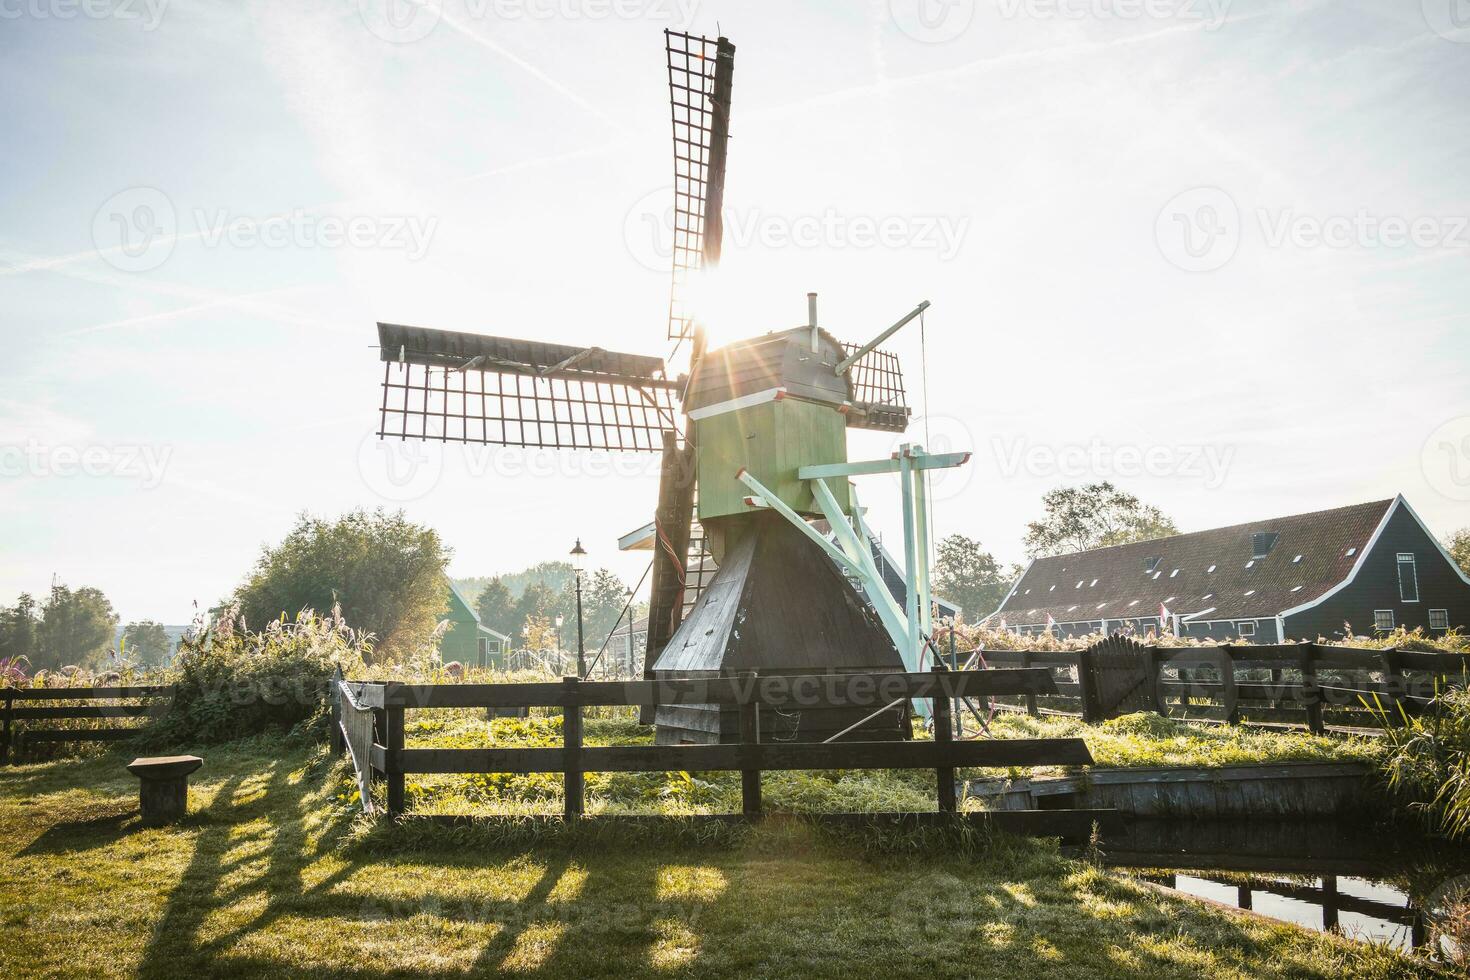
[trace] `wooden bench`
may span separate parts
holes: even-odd
[[[127,766],[128,770],[140,779],[140,809],[144,827],[158,827],[176,822],[184,817],[187,811],[188,776],[200,768],[204,760],[194,756],[171,756],[136,759]]]

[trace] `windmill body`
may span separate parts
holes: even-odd
[[[697,315],[680,298],[689,274],[713,269],[718,260],[735,47],[727,41],[666,31],[675,153],[675,220],[669,336],[688,349],[689,371],[675,378],[662,357],[528,340],[381,323],[377,330],[384,371],[379,437],[557,449],[664,453],[659,493],[649,534],[633,536],[654,550],[645,676],[682,676],[754,671],[765,674],[922,669],[931,642],[925,470],[964,463],[969,454],[933,455],[906,444],[888,460],[851,463],[847,453],[847,429],[856,427],[902,433],[910,421],[898,360],[877,346],[928,308],[925,302],[862,346],[843,343],[818,325],[815,294],[808,296],[808,324],[708,350]],[[900,605],[882,579],[851,478],[895,474],[903,491],[906,593]],[[814,705],[774,723],[773,737],[808,740],[860,731],[865,738],[901,737],[909,731],[907,703],[864,716]],[[660,742],[733,741],[739,724],[711,707],[659,708]],[[691,570],[717,569],[709,582],[691,581]]]

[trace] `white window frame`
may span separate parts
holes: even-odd
[[[1449,626],[1448,609],[1430,609],[1428,612],[1429,628],[1432,630],[1448,630]],[[1436,613],[1443,619],[1441,625],[1435,625]]]
[[[1396,629],[1396,624],[1393,609],[1374,610],[1374,629],[1390,631]],[[1380,617],[1388,617],[1389,622],[1387,626],[1380,624]]]
[[[1256,634],[1257,625],[1255,621],[1241,621],[1236,623],[1237,635],[1241,637],[1249,637],[1253,638]]]
[[[1397,553],[1396,570],[1398,574],[1398,582],[1401,602],[1408,603],[1417,603],[1421,601],[1421,591],[1417,576],[1417,559],[1414,553]],[[1411,599],[1404,597],[1402,567],[1407,564],[1410,568],[1413,578],[1414,593],[1415,597]]]

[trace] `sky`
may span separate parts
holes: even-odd
[[[123,618],[184,622],[228,593],[300,514],[397,507],[445,536],[459,577],[514,571],[584,543],[592,561],[636,582],[648,556],[616,552],[616,538],[652,518],[657,458],[377,443],[377,320],[666,355],[671,159],[663,28],[727,35],[737,46],[723,266],[707,312],[718,341],[804,323],[806,292],[819,292],[822,324],[843,339],[865,340],[927,298],[930,311],[895,337],[916,419],[906,436],[854,432],[851,459],[886,456],[901,439],[975,456],[935,482],[935,531],[971,535],[1005,562],[1023,560],[1022,536],[1048,488],[1107,479],[1162,509],[1186,531],[1404,494],[1437,533],[1470,523],[1470,3],[1458,0],[441,0],[0,0],[0,597],[0,605],[59,580],[104,589]],[[901,536],[896,483],[873,476],[861,485],[874,527]]]

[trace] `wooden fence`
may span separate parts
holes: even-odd
[[[1393,714],[1400,705],[1409,713],[1420,711],[1447,685],[1464,686],[1470,678],[1470,656],[1396,649],[1358,649],[1307,643],[1282,645],[1193,647],[1185,648],[1147,647],[1117,636],[1086,650],[1065,652],[982,651],[987,666],[1009,668],[1042,667],[1056,675],[1056,696],[1043,706],[1033,694],[1008,707],[1022,708],[1034,717],[1043,711],[1079,715],[1093,723],[1136,710],[1155,710],[1161,714],[1234,723],[1245,720],[1289,723],[1319,733],[1326,729],[1324,709],[1339,711],[1356,724],[1372,724],[1374,716],[1363,703],[1377,704]]]
[[[564,773],[564,819],[575,820],[584,814],[584,774],[588,772],[741,771],[743,820],[762,815],[761,778],[762,771],[816,769],[935,769],[938,814],[941,819],[959,811],[955,768],[1092,764],[1091,755],[1082,739],[956,740],[953,734],[952,715],[954,699],[1007,695],[1031,696],[1053,693],[1057,685],[1048,670],[1032,669],[913,673],[722,677],[621,682],[585,682],[570,677],[558,683],[427,685],[345,681],[340,684],[337,710],[371,710],[375,716],[372,744],[354,748],[354,755],[368,755],[369,777],[386,781],[387,812],[393,817],[404,812],[406,774]],[[406,747],[404,718],[410,710],[437,708],[507,709],[521,707],[558,707],[562,710],[564,743],[561,747],[452,749]],[[722,704],[739,709],[741,738],[738,743],[694,745],[586,746],[583,741],[582,709],[608,705],[647,708],[677,704]],[[934,741],[890,741],[768,742],[761,739],[761,713],[769,709],[798,710],[803,707],[875,707],[879,712],[910,698],[932,698],[935,709]],[[978,817],[1010,830],[1084,837],[1096,819],[1113,816],[1110,811],[1016,812]],[[872,814],[863,817],[921,817],[925,814]],[[837,821],[852,821],[854,814],[830,815]],[[349,725],[338,724],[337,730],[350,739]]]
[[[7,765],[15,755],[18,759],[35,743],[119,741],[134,737],[140,732],[137,726],[119,727],[37,727],[37,722],[131,719],[147,716],[161,709],[173,688],[166,686],[133,686],[102,688],[0,688],[0,765]]]

